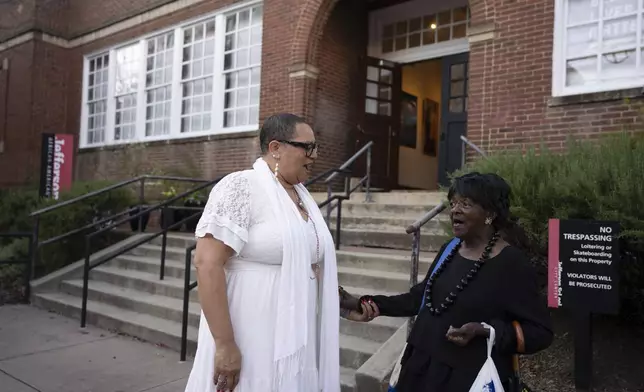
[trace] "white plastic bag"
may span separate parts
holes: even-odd
[[[468,392],[505,392],[500,380],[500,378],[491,355],[495,340],[495,331],[493,327],[484,323],[483,325],[490,330],[490,335],[487,341],[487,359],[479,372],[477,377]]]

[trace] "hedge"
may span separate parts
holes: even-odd
[[[120,188],[79,202],[42,215],[40,221],[39,240],[43,241],[65,233],[125,210],[136,203],[134,193],[129,188]],[[34,211],[62,201],[68,200],[111,185],[108,181],[78,182],[69,191],[61,193],[59,200],[41,199],[36,189],[9,189],[0,192],[0,233],[13,232],[32,232],[34,220],[28,216]],[[76,261],[83,257],[85,249],[84,235],[79,234],[41,248],[39,262],[35,267],[35,276],[40,277]],[[0,303],[16,300],[21,288],[22,266],[14,265],[10,266],[0,266]],[[24,239],[12,240],[0,239],[0,260],[19,258],[26,258],[28,254],[28,241]],[[124,238],[123,234],[115,231],[110,231],[92,241],[92,253]]]
[[[512,188],[512,212],[516,216],[532,241],[544,269],[547,252],[548,218],[606,220],[620,221],[623,230],[620,240],[623,259],[621,266],[622,315],[629,320],[644,323],[644,139],[641,134],[618,133],[593,141],[569,141],[567,152],[562,154],[553,152],[543,146],[525,153],[509,152],[493,155],[485,159],[478,159],[453,175],[473,171],[497,173],[506,179]]]

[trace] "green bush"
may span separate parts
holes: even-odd
[[[513,211],[535,246],[537,254],[541,255],[543,269],[547,254],[548,218],[604,220],[619,221],[622,225],[621,248],[624,256],[622,266],[622,315],[644,323],[644,139],[639,135],[620,133],[592,142],[570,141],[566,154],[553,153],[544,147],[525,153],[504,153],[477,160],[455,175],[470,171],[493,172],[505,178],[511,186]]]
[[[125,210],[137,202],[130,188],[120,188],[84,200],[42,215],[40,219],[39,241],[43,241],[69,232]],[[75,183],[70,191],[61,193],[59,200],[40,199],[36,189],[17,189],[5,190],[0,193],[0,233],[13,232],[33,232],[34,219],[29,216],[33,211],[84,195],[90,192],[109,186],[109,182],[96,181]],[[46,245],[40,248],[38,262],[35,268],[36,278],[45,275],[78,260],[83,257],[85,250],[84,234],[94,231],[99,227],[93,226],[84,233],[80,233],[58,242]],[[28,257],[27,240],[1,239],[0,246],[3,250],[0,254],[0,260]],[[0,291],[4,288],[15,289],[15,274],[20,275],[22,266],[0,266]],[[92,253],[124,238],[124,234],[114,231],[109,231],[91,241]]]

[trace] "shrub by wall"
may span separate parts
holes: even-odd
[[[73,204],[45,214],[41,216],[39,236],[41,241],[66,233],[122,211],[137,202],[131,189],[121,188]],[[33,211],[92,192],[110,185],[109,181],[77,182],[70,191],[61,193],[58,201],[39,198],[37,189],[12,189],[0,191],[0,232],[32,232],[34,221],[29,216]],[[39,261],[35,267],[35,276],[40,277],[78,260],[84,256],[85,244],[83,234],[77,234],[62,241],[43,246],[40,250]],[[22,289],[22,266],[14,265],[10,266],[0,266],[0,303],[15,300]],[[24,239],[0,239],[0,260],[26,258],[28,254],[28,242]],[[92,252],[96,251],[123,239],[123,232],[110,231],[92,241]]]
[[[603,220],[619,221],[622,225],[621,248],[624,257],[621,264],[622,316],[644,324],[644,138],[640,135],[631,135],[624,133],[605,137],[598,141],[570,141],[567,154],[555,154],[545,148],[530,151],[525,154],[515,153],[504,153],[477,160],[455,175],[470,171],[493,172],[505,178],[512,187],[512,210],[534,244],[541,261],[540,268],[545,269],[547,253],[548,218]]]

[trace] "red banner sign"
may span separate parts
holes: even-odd
[[[70,189],[72,185],[73,172],[74,144],[74,136],[70,134],[43,134],[42,145],[41,174],[41,180],[40,193],[42,197],[58,199],[61,192]]]

